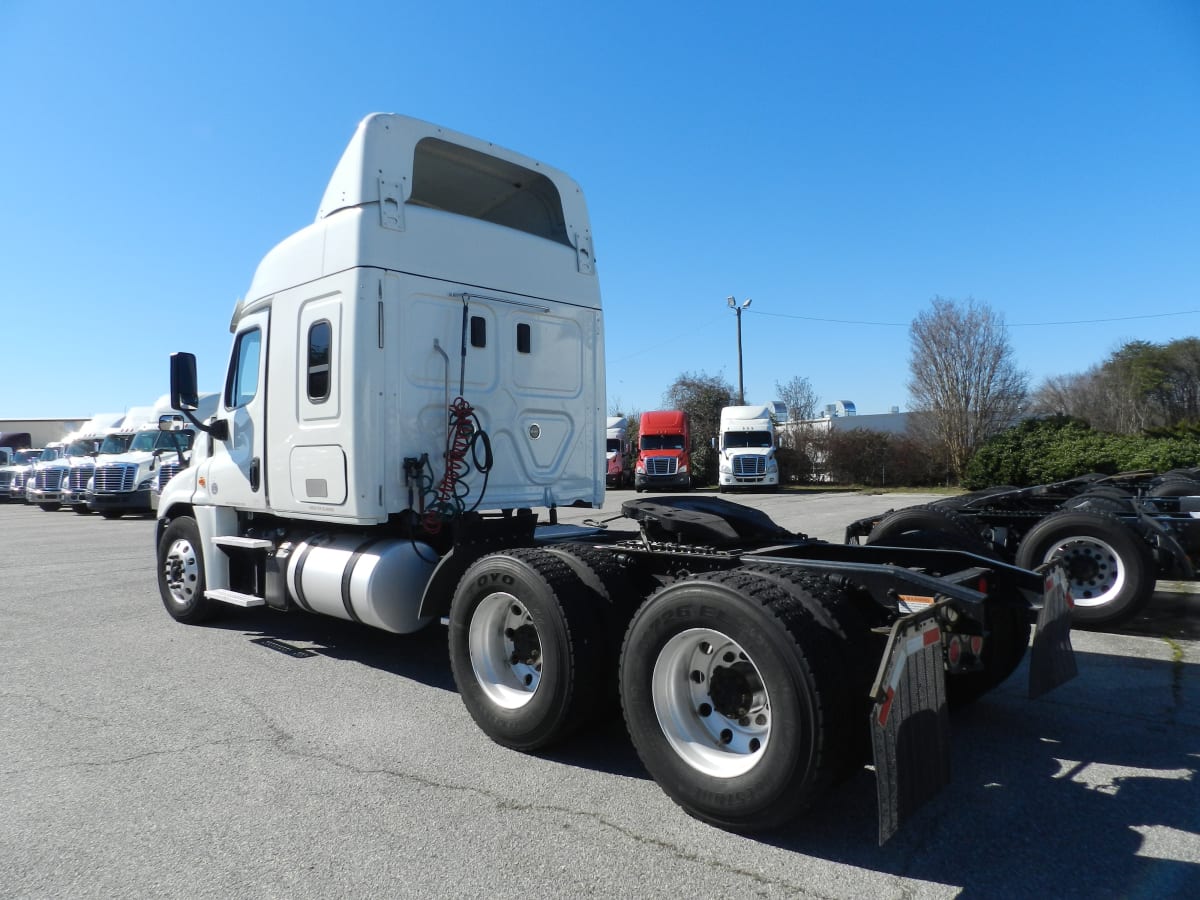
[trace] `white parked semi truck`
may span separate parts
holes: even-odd
[[[738,489],[776,489],[779,484],[779,471],[776,456],[776,432],[772,406],[766,405],[739,405],[722,408],[720,416],[720,434],[718,444],[718,488],[720,492]]]
[[[197,416],[196,360],[180,352],[171,361],[172,414],[161,429],[201,428],[190,465],[165,486],[158,504],[157,567],[162,603],[177,621],[194,624],[237,606],[323,614],[402,634],[447,621],[450,665],[468,713],[491,739],[517,750],[540,749],[613,712],[619,697],[632,741],[651,776],[689,813],[724,828],[746,831],[779,826],[817,800],[842,775],[873,760],[879,786],[881,839],[947,780],[946,704],[976,697],[1009,675],[1026,653],[1032,619],[1038,618],[1030,690],[1040,694],[1074,674],[1067,611],[1058,569],[1035,573],[964,553],[832,545],[787,532],[761,513],[712,497],[641,498],[624,503],[627,531],[558,524],[561,505],[599,506],[603,500],[605,416],[602,313],[587,210],[580,187],[562,171],[490,143],[407,117],[373,114],[360,124],[333,174],[314,221],[267,253],[231,320],[232,350],[220,404],[207,420]]]
[[[169,397],[163,397],[155,405],[149,421],[136,424],[126,450],[97,461],[87,501],[89,509],[109,519],[119,518],[125,514],[146,515],[154,510],[153,495],[159,476],[158,467],[165,458],[180,466],[184,454],[190,451],[196,432],[194,428],[187,427],[168,432],[159,429],[158,422],[161,414],[170,410]],[[200,395],[195,416],[208,418],[217,408],[217,394]]]
[[[45,511],[56,511],[64,505],[70,505],[72,476],[79,471],[90,471],[94,466],[94,459],[106,435],[115,429],[122,419],[122,413],[98,413],[65,438],[66,448],[61,458],[37,470],[30,492],[33,501]]]

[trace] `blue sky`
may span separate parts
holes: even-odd
[[[982,300],[1004,315],[1018,364],[1032,379],[1085,370],[1127,339],[1162,341],[1200,333],[1200,4],[1192,2],[625,3],[267,3],[55,2],[0,0],[0,250],[5,284],[0,418],[77,417],[149,403],[166,391],[168,353],[185,348],[198,354],[202,389],[218,390],[229,348],[228,317],[264,252],[314,217],[325,183],[360,118],[374,110],[412,115],[513,148],[570,172],[588,195],[605,308],[609,404],[628,411],[658,408],[666,388],[683,372],[720,374],[737,389],[736,321],[724,298],[754,299],[742,318],[746,401],[774,400],[776,383],[806,376],[823,403],[852,399],[862,414],[908,405],[909,322],[936,296]]]

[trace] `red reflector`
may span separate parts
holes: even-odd
[[[951,637],[947,650],[948,659],[952,667],[958,665],[961,657],[961,643],[959,637],[956,635]]]
[[[970,643],[972,654],[978,657],[981,653],[983,645],[983,638],[980,636],[972,636]]]
[[[890,686],[887,690],[886,698],[880,707],[878,715],[878,722],[881,727],[885,726],[890,713],[890,709],[894,699],[894,691]]]
[[[988,585],[985,577],[980,576],[977,590],[981,593],[987,593],[988,589]]]

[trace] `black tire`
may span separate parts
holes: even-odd
[[[123,511],[119,510],[100,510],[100,515],[107,520],[113,520],[121,518],[123,515]]]
[[[1064,502],[1062,505],[1064,509],[1075,509],[1114,513],[1133,513],[1132,497],[1117,497],[1087,492]]]
[[[982,505],[987,505],[985,501],[993,497],[1020,489],[1015,485],[997,485],[983,489],[956,496],[939,499],[927,505],[933,508],[946,509],[956,511],[973,506]]]
[[[1078,496],[1100,497],[1118,500],[1132,500],[1133,495],[1130,491],[1117,487],[1109,485],[1090,486]]]
[[[738,833],[779,827],[818,800],[826,792],[843,765],[853,728],[854,706],[840,701],[846,690],[845,673],[826,630],[819,627],[810,609],[818,601],[800,602],[795,593],[752,571],[736,570],[690,577],[663,588],[646,601],[631,622],[622,651],[620,670],[621,699],[628,732],[643,764],[662,789],[691,816]]]
[[[1164,498],[1190,496],[1200,496],[1200,481],[1190,478],[1175,476],[1163,478],[1148,491],[1148,496]]]
[[[88,516],[92,514],[92,510],[85,504],[76,504],[72,506],[72,510],[78,515]]]
[[[1023,604],[1011,605],[995,599],[985,610],[985,636],[981,670],[948,674],[946,680],[947,704],[954,709],[973,702],[1008,678],[1019,665],[1028,648],[1031,631],[1028,610]],[[874,529],[867,543],[964,551],[991,558],[997,558],[994,549],[973,527],[969,518],[944,508],[912,507],[889,515]],[[880,539],[875,537],[885,524]]]
[[[593,593],[598,600],[602,627],[596,633],[603,636],[603,642],[599,649],[600,661],[598,698],[603,703],[598,712],[605,714],[616,710],[619,704],[618,669],[620,650],[628,623],[639,606],[658,585],[641,567],[623,565],[614,552],[589,544],[566,543],[546,546],[545,551],[565,562]]]
[[[946,681],[947,701],[949,708],[959,708],[975,701],[1010,677],[1020,664],[1028,649],[1032,628],[1026,608],[995,603],[986,609],[986,633],[982,654],[982,670],[948,675]]]
[[[865,544],[917,548],[948,549],[991,555],[988,544],[972,523],[971,519],[951,509],[932,506],[914,506],[893,511],[884,516],[872,530]]]
[[[542,549],[527,548],[495,553],[480,558],[467,569],[456,588],[449,612],[449,650],[453,675],[466,709],[484,733],[501,745],[530,752],[568,736],[595,714],[602,697],[603,640],[599,598],[562,560]]]
[[[1077,625],[1109,626],[1130,618],[1142,609],[1153,593],[1155,578],[1154,564],[1149,548],[1136,532],[1111,513],[1085,510],[1061,510],[1040,520],[1027,532],[1018,549],[1014,563],[1030,570],[1054,558],[1066,559],[1069,589],[1074,602],[1072,618]]]
[[[200,534],[195,519],[181,515],[167,525],[158,544],[157,555],[160,597],[167,611],[176,621],[186,624],[198,624],[212,618],[219,609],[218,602],[205,596],[206,583]]]
[[[43,502],[38,504],[40,509],[47,512],[53,512],[59,510],[62,505],[60,502]]]
[[[794,566],[763,563],[749,563],[741,570],[761,576],[779,585],[810,612],[818,626],[827,632],[820,638],[836,651],[845,676],[842,680],[843,694],[836,702],[846,705],[851,711],[848,721],[850,731],[845,737],[847,751],[840,762],[839,776],[847,776],[858,770],[871,756],[870,732],[866,726],[871,704],[870,689],[886,644],[886,631],[873,632],[872,627],[885,625],[885,620],[872,599],[839,577],[825,576],[799,570]]]

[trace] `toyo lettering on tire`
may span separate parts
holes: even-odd
[[[741,833],[768,829],[786,822],[822,797],[838,772],[852,728],[840,718],[852,715],[853,705],[838,702],[845,675],[827,630],[818,626],[807,604],[796,600],[797,585],[788,590],[759,574],[735,570],[692,576],[661,589],[643,604],[628,627],[620,664],[621,699],[628,731],[642,762],[660,787],[693,817]]]
[[[495,742],[524,751],[536,750],[563,738],[586,722],[599,709],[603,625],[599,598],[564,562],[542,549],[526,548],[490,554],[476,561],[466,571],[456,587],[449,613],[449,646],[451,666],[463,703],[479,727]]]
[[[1145,604],[1153,593],[1155,578],[1154,566],[1150,549],[1137,533],[1117,517],[1107,512],[1077,509],[1056,512],[1040,520],[1024,535],[1014,560],[1018,566],[1032,569],[1052,559],[1061,559],[1066,563],[1070,594],[1074,602],[1072,618],[1075,623],[1086,625],[1110,625],[1135,615]]]
[[[210,619],[217,611],[217,602],[205,597],[205,577],[199,530],[194,518],[181,516],[172,520],[165,529],[157,549],[159,590],[165,608],[174,619],[185,624],[196,624]]]

